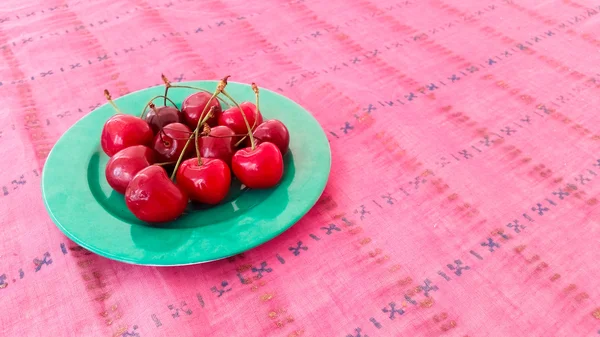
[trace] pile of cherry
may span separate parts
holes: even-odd
[[[228,194],[233,179],[237,178],[246,187],[254,189],[264,189],[276,186],[283,176],[283,157],[289,148],[289,133],[285,125],[277,120],[264,121],[259,109],[259,88],[252,82],[252,87],[257,102],[243,102],[239,104],[225,91],[228,76],[221,80],[213,93],[194,87],[171,84],[163,74],[165,94],[151,99],[144,108],[140,117],[122,113],[112,100],[108,90],[103,93],[117,112],[104,125],[101,136],[101,148],[110,157],[105,170],[107,182],[116,191],[124,195],[127,207],[138,219],[151,223],[165,222],[175,220],[183,214],[189,201],[211,205],[220,204]],[[181,105],[181,111],[168,96],[168,90],[177,88],[195,89],[194,93],[188,96]],[[163,102],[163,107],[153,104],[156,99]],[[228,108],[223,109],[221,102]]]

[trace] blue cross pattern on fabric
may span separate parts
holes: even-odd
[[[575,180],[579,182],[582,185],[586,185],[588,181],[589,183],[591,180],[590,178],[586,177],[582,174],[580,174],[579,177],[576,177]]]
[[[454,272],[457,276],[461,276],[464,269],[465,270],[470,270],[470,267],[467,265],[463,266],[463,262],[460,260],[456,260],[454,261],[455,265],[449,264],[447,264],[447,267]]]
[[[229,285],[227,281],[222,281],[220,287],[222,289],[219,289],[215,286],[212,287],[211,290],[213,293],[217,294],[217,297],[221,297],[225,292],[228,292],[232,290],[232,288],[227,289],[225,288]]]
[[[466,159],[472,158],[474,156],[470,153],[465,149],[466,150],[459,151],[459,154],[463,156]]]
[[[517,131],[516,129],[512,129],[508,126],[506,126],[506,127],[500,130],[500,131],[505,133],[505,134],[509,136],[513,133],[516,133]]]
[[[487,241],[488,242],[483,242],[482,241],[481,246],[485,247],[487,246],[489,251],[492,252],[496,251],[495,250],[495,248],[500,248],[500,245],[493,240],[492,238],[488,238]]]
[[[267,263],[268,262],[265,261],[261,262],[261,266],[260,268],[252,267],[251,270],[253,273],[257,273],[256,278],[259,279],[263,277],[263,273],[270,273],[273,271],[272,268],[267,267]]]
[[[414,181],[410,181],[409,184],[414,186],[414,189],[419,189],[420,184],[423,184],[427,182],[427,180],[426,179],[421,177],[422,176],[418,176],[414,178]]]
[[[44,265],[49,265],[53,262],[51,258],[50,259],[50,254],[51,253],[47,252],[43,254],[43,259],[41,260],[37,258],[34,259],[33,262],[36,267],[34,272],[38,272]]]
[[[545,212],[549,211],[549,208],[545,207],[540,203],[538,203],[537,202],[536,207],[531,207],[532,211],[537,211],[539,215],[544,215],[544,211]]]
[[[360,210],[354,210],[354,214],[359,214],[361,220],[365,220],[364,219],[366,215],[366,214],[370,214],[370,211],[367,211],[365,206],[364,205],[360,205]]]
[[[419,288],[420,290],[424,291],[424,295],[427,297],[429,297],[429,292],[432,291],[436,292],[439,288],[438,287],[434,285],[432,287],[432,283],[429,279],[425,279],[424,281],[424,285],[420,285]]]
[[[300,255],[300,250],[304,250],[304,251],[308,250],[308,247],[304,246],[303,245],[302,241],[298,241],[296,247],[291,247],[287,248],[291,251],[292,251],[293,255],[296,256]]]
[[[347,337],[368,337],[368,335],[364,334],[366,335],[361,334],[362,331],[361,328],[355,328],[355,331],[356,335],[352,334],[348,334]]]
[[[561,188],[557,191],[552,192],[553,195],[558,196],[560,200],[564,200],[564,197],[569,196],[569,193],[562,190],[564,189]]]
[[[390,302],[388,306],[388,307],[383,308],[382,311],[385,313],[389,313],[389,317],[392,321],[393,320],[396,318],[396,314],[401,315],[402,315],[406,312],[401,308],[396,309],[396,303],[394,302]]]
[[[187,305],[185,301],[182,301],[179,307],[175,307],[174,305],[168,305],[168,309],[171,310],[172,314],[172,317],[175,318],[180,317],[179,311],[180,312],[181,311],[186,314],[189,315],[193,314],[192,313],[192,310],[188,308],[186,308]]]
[[[319,228],[326,231],[325,235],[330,235],[334,232],[332,231],[341,231],[341,229],[334,224],[329,224],[328,227],[321,227]]]
[[[354,128],[349,122],[345,122],[344,127],[341,127],[340,129],[344,134],[348,134],[349,131],[354,129]]]
[[[363,111],[365,111],[370,114],[372,111],[377,110],[375,106],[372,104],[368,104],[370,105],[366,108],[363,108]]]
[[[514,221],[508,224],[507,225],[508,228],[512,228],[515,232],[516,233],[520,233],[522,229],[524,229],[527,227],[518,223],[520,222],[517,220],[512,220]]]
[[[385,199],[385,200],[388,204],[393,205],[396,200],[396,199],[392,197],[390,193],[385,194],[387,195],[382,195],[381,198]]]
[[[122,334],[121,337],[140,337],[140,334],[135,331],[139,328],[138,327],[137,325],[134,325],[131,331],[127,331]]]

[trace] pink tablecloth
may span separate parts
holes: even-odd
[[[584,337],[600,335],[599,241],[600,145],[600,5],[594,0],[425,0],[394,1],[240,0],[209,1],[5,0],[0,5],[0,170],[1,174],[0,315],[1,336],[286,336],[329,336]],[[84,251],[65,238],[46,215],[40,193],[40,173],[51,146],[74,121],[104,102],[102,89],[107,88],[116,96],[160,83],[161,71],[175,81],[219,78],[229,73],[235,81],[251,82],[280,92],[312,111],[330,137],[333,159],[331,179],[320,202],[305,218],[275,240],[237,257],[207,264],[174,268],[150,268],[117,263]]]

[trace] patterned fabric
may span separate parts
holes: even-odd
[[[426,0],[328,0],[219,0],[136,0],[132,1],[78,0],[25,1],[4,0],[0,6],[0,151],[2,235],[0,242],[0,323],[1,336],[212,336],[467,337],[600,336],[598,221],[600,184],[600,61],[600,5],[594,0]],[[163,72],[175,82],[231,76],[233,81],[256,83],[293,99],[313,113],[329,136],[333,158],[332,174],[324,195],[306,217],[276,239],[234,258],[201,265],[172,268],[143,267],[118,263],[92,254],[72,243],[53,225],[44,208],[40,190],[40,173],[51,145],[81,117],[105,102],[101,91],[107,87],[115,97],[160,83]]]

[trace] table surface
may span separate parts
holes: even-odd
[[[335,0],[109,1],[105,0],[27,1],[5,0],[0,5],[0,155],[1,159],[0,322],[1,336],[286,336],[334,336],[579,337],[600,335],[599,249],[600,135],[598,107],[600,100],[600,6],[596,0],[425,0]],[[161,83],[160,72],[175,81],[217,79],[229,73],[234,81],[253,82],[289,97],[313,113],[329,136],[333,160],[331,178],[321,200],[301,221],[273,241],[233,258],[201,265],[166,268],[142,267],[115,262],[87,252],[68,240],[53,224],[44,209],[40,188],[40,173],[51,146],[74,122],[104,102],[103,88],[117,96]]]

